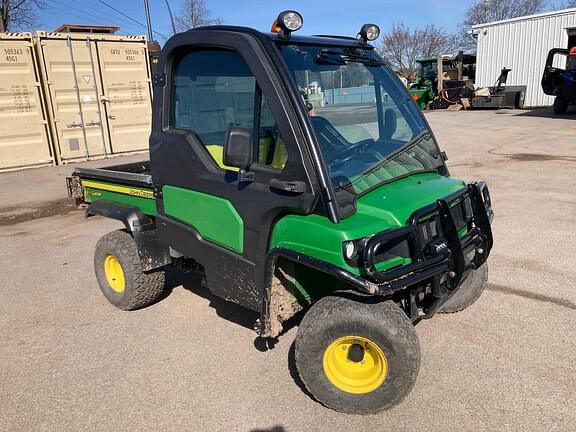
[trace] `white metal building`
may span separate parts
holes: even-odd
[[[476,84],[479,88],[494,85],[503,67],[512,69],[508,77],[507,85],[527,85],[524,107],[534,107],[552,105],[553,97],[544,95],[540,84],[548,52],[552,48],[566,48],[576,45],[576,8],[563,10],[472,26],[472,31],[477,37],[477,61]]]

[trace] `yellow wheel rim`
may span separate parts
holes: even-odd
[[[331,383],[342,391],[354,394],[364,394],[372,392],[381,386],[388,374],[388,362],[386,356],[382,350],[374,341],[358,336],[346,336],[333,341],[326,350],[323,357],[323,368],[326,376]]]
[[[120,293],[124,292],[125,288],[125,276],[122,267],[120,263],[116,257],[112,255],[107,255],[104,260],[104,269],[107,281],[109,285],[115,292]]]

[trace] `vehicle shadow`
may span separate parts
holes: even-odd
[[[211,293],[210,290],[203,285],[201,276],[196,274],[188,274],[175,269],[168,269],[166,273],[166,287],[163,299],[168,297],[174,289],[180,286],[186,290],[196,295],[209,301],[209,306],[215,310],[218,316],[229,321],[249,329],[253,329],[254,324],[259,317],[259,313],[245,308],[237,304],[225,300]]]
[[[567,114],[559,115],[555,114],[552,107],[546,107],[542,108],[539,108],[527,110],[515,115],[521,117],[535,117],[555,119],[576,119],[576,108],[573,107],[569,108]]]
[[[277,425],[270,428],[262,429],[253,429],[249,432],[286,432],[286,429],[282,426]]]
[[[161,300],[169,297],[173,290],[181,286],[184,289],[209,301],[209,306],[213,308],[219,317],[250,330],[254,330],[254,326],[257,320],[260,316],[259,312],[253,311],[235,303],[227,301],[215,295],[203,284],[201,276],[196,274],[188,274],[173,268],[169,268],[166,272],[166,279],[164,295]],[[278,341],[278,337],[280,337],[295,327],[299,325],[306,311],[305,308],[283,323],[283,329],[280,335],[275,338],[263,338],[256,336],[254,341],[254,345],[256,349],[263,352],[273,348]]]

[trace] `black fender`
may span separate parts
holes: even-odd
[[[127,231],[132,235],[136,243],[139,255],[142,265],[144,271],[149,271],[163,267],[172,263],[168,245],[164,244],[159,237],[154,219],[144,214],[136,207],[109,201],[102,200],[91,203],[86,210],[86,217],[101,216],[117,220],[123,222]]]

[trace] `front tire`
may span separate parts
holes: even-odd
[[[420,365],[420,347],[414,327],[403,311],[394,303],[389,301],[377,304],[369,304],[338,297],[325,297],[312,306],[302,320],[295,342],[295,357],[297,370],[308,391],[320,402],[326,406],[340,412],[358,414],[374,413],[393,407],[402,401],[414,386]]]
[[[567,100],[559,96],[557,96],[554,101],[553,106],[554,113],[557,115],[562,115],[567,113],[568,105]]]
[[[165,285],[165,273],[163,269],[150,272],[143,272],[141,262],[136,243],[129,233],[119,230],[105,235],[97,242],[94,259],[95,273],[101,290],[106,298],[116,307],[123,310],[135,310],[149,305],[155,302],[162,296]]]
[[[477,301],[484,291],[488,278],[488,265],[486,261],[485,263],[475,270],[463,281],[458,289],[447,301],[440,309],[440,313],[453,313],[462,311]]]

